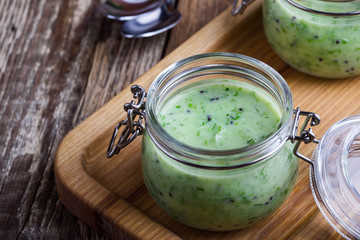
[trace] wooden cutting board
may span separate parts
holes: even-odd
[[[143,239],[291,239],[341,239],[340,235],[332,229],[320,213],[313,199],[310,188],[308,175],[309,165],[301,160],[299,174],[296,185],[291,195],[281,208],[268,218],[254,226],[243,230],[227,232],[210,232],[197,230],[186,226],[173,219],[160,209],[151,198],[144,185],[141,173],[140,160],[141,137],[112,159],[107,159],[105,153],[114,127],[120,119],[124,119],[123,104],[133,99],[130,91],[126,90],[116,96],[95,113],[74,129],[64,138],[57,151],[54,167],[58,192],[61,200],[69,210],[89,225],[102,232],[107,236],[114,239],[128,237]],[[262,27],[261,1],[257,0],[248,8],[242,16],[231,17],[229,8],[161,61],[154,67],[135,82],[147,89],[155,77],[170,64],[191,55],[207,52],[232,52],[247,55],[263,61],[277,70],[287,81],[293,94],[294,107],[300,106],[302,110],[317,112],[321,117],[323,122],[313,130],[319,139],[330,126],[340,119],[360,112],[360,104],[358,94],[360,90],[360,77],[337,80],[329,80],[312,77],[301,73],[289,67],[273,52],[265,38]],[[301,146],[301,152],[309,157],[314,148],[313,144]]]

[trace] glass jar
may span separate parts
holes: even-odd
[[[286,200],[293,188],[298,173],[298,159],[293,153],[293,142],[303,140],[309,142],[315,141],[310,131],[303,130],[309,120],[313,126],[320,122],[316,114],[296,110],[294,115],[292,95],[287,83],[276,71],[261,61],[242,55],[227,53],[209,53],[190,57],[173,64],[162,72],[151,85],[147,93],[146,106],[142,101],[145,93],[137,93],[138,86],[133,86],[132,90],[139,102],[132,102],[140,118],[132,128],[134,135],[145,133],[142,143],[142,169],[145,183],[151,195],[157,204],[170,215],[182,223],[200,229],[222,231],[244,228],[262,220],[275,211]],[[278,116],[278,121],[258,137],[251,130],[262,129],[257,123],[262,119],[272,118],[271,114]],[[307,120],[302,128],[303,136],[296,136],[299,115],[308,115]],[[246,101],[240,102],[237,97],[248,93],[253,99],[250,105],[242,106]],[[108,157],[122,149],[112,149],[118,129],[118,125],[114,133],[109,149]],[[244,116],[244,111],[255,112],[251,119],[244,123],[239,122]],[[266,113],[259,109],[262,101],[275,111]],[[176,120],[171,129],[166,126],[173,116]],[[122,136],[119,141],[124,147],[129,143]],[[185,117],[193,112],[197,114],[191,121]],[[128,117],[133,123],[135,115],[128,111]],[[188,124],[196,121],[200,119],[199,124],[194,127]],[[141,122],[144,117],[146,121],[146,132]],[[204,96],[214,90],[218,95]],[[182,103],[181,99],[191,99],[191,102]],[[221,116],[216,116],[216,112],[225,110]],[[245,144],[240,144],[244,140],[242,134],[246,135]],[[163,111],[171,105],[172,111]],[[130,139],[128,130],[124,130],[126,136]],[[225,119],[221,125],[217,118]],[[179,131],[172,132],[172,128],[179,128]],[[195,98],[202,96],[201,100],[196,102]],[[211,146],[211,140],[218,141]],[[125,105],[125,110],[129,109],[129,105]],[[128,125],[127,121],[119,125]],[[210,138],[208,132],[214,133]],[[182,123],[179,118],[185,119]]]
[[[360,39],[359,35],[360,27],[360,1],[346,0],[333,1],[329,0],[264,0],[263,13],[263,23],[266,36],[270,44],[274,50],[283,60],[294,68],[305,73],[319,77],[330,78],[341,78],[354,76],[360,74]]]

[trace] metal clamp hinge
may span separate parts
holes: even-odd
[[[319,140],[315,138],[315,134],[313,133],[312,128],[310,128],[306,130],[305,129],[309,123],[310,121],[310,126],[315,126],[319,124],[320,124],[320,118],[317,114],[310,112],[301,111],[299,107],[294,111],[294,118],[292,130],[290,137],[289,135],[289,140],[293,143],[297,142],[296,143],[293,152],[296,156],[309,163],[313,166],[313,161],[307,157],[298,152],[299,147],[302,142],[306,144],[311,143],[319,143]],[[300,130],[300,135],[297,135],[300,118],[300,116],[306,116],[306,118],[301,129]]]
[[[133,141],[138,136],[143,134],[145,130],[145,126],[143,122],[145,115],[145,103],[146,91],[142,87],[134,84],[131,88],[131,92],[133,93],[133,98],[137,100],[137,104],[134,99],[129,103],[124,104],[124,109],[127,113],[127,118],[119,122],[116,126],[113,133],[107,152],[106,156],[109,158],[119,153],[121,149],[125,147]],[[117,136],[119,131],[122,126],[125,126],[119,138],[118,143],[114,146]]]

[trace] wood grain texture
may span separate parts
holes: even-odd
[[[0,1],[0,131],[0,143],[0,239],[104,239],[103,235],[76,218],[60,202],[55,184],[53,165],[54,156],[60,142],[67,133],[140,76],[151,68],[169,52],[227,7],[226,1],[216,0],[197,6],[196,11],[189,8],[193,1],[183,0],[180,4],[184,20],[195,19],[197,14],[202,13],[202,21],[191,21],[191,28],[182,27],[181,31],[175,30],[147,39],[126,39],[120,36],[119,29],[121,23],[105,19],[99,12],[100,0],[28,1],[14,0],[12,1]]]
[[[209,239],[341,239],[340,235],[324,220],[318,210],[311,193],[308,176],[309,165],[301,161],[297,183],[290,197],[278,211],[265,220],[247,229],[229,232],[209,232],[197,230],[186,226],[176,221],[166,214],[154,203],[144,186],[140,171],[140,139],[136,140],[119,155],[107,160],[104,154],[114,126],[125,115],[122,111],[122,105],[132,98],[130,91],[124,90],[114,97],[66,136],[59,147],[55,163],[55,170],[60,197],[72,212],[92,226],[114,237],[118,236],[121,232],[130,237],[146,239],[150,236],[158,238]],[[178,60],[197,53],[221,51],[245,54],[261,60],[275,68],[287,81],[293,94],[294,106],[299,106],[304,110],[316,112],[322,117],[322,123],[314,129],[316,135],[321,137],[330,126],[342,118],[360,112],[360,106],[357,94],[360,88],[360,77],[356,77],[338,80],[329,80],[312,77],[301,73],[291,68],[277,57],[268,44],[262,30],[261,1],[256,1],[249,7],[244,15],[234,18],[230,17],[228,12],[224,12],[179,47],[175,49],[135,82],[147,89],[152,81],[165,67]],[[300,148],[302,153],[310,157],[315,145],[305,145]],[[80,141],[86,138],[87,142]]]

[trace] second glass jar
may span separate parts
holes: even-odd
[[[264,0],[263,16],[263,20],[266,37],[274,50],[283,60],[296,69],[315,76],[327,78],[341,78],[354,76],[360,74],[360,39],[359,35],[360,27],[360,1],[356,0],[354,1],[344,0],[340,1],[320,0]]]

